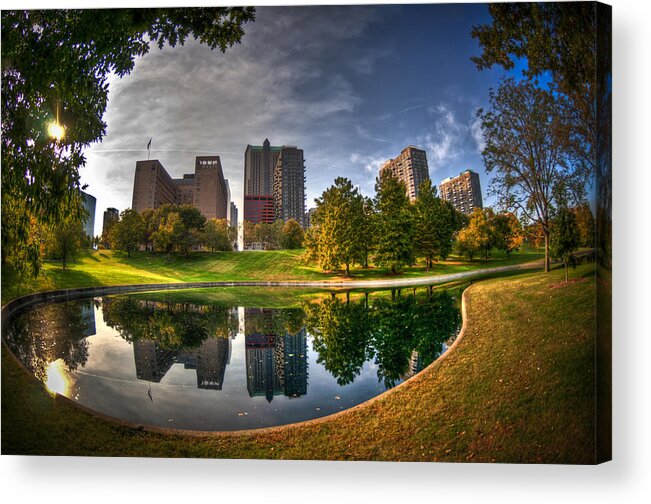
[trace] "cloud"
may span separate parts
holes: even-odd
[[[356,125],[355,129],[359,136],[365,139],[375,141],[375,142],[386,143],[388,140],[385,138],[378,137],[374,136],[366,129],[359,125]]]
[[[456,100],[457,111],[450,103],[441,103],[427,108],[431,121],[427,132],[418,137],[418,142],[427,150],[429,167],[431,172],[435,172],[445,169],[451,169],[455,163],[459,161],[470,152],[480,152],[483,147],[483,138],[481,134],[481,124],[475,114],[475,108],[471,107],[463,100]]]
[[[486,144],[482,131],[481,124],[481,120],[479,117],[475,117],[475,119],[471,122],[470,127],[470,131],[475,142],[476,146],[477,153],[481,154],[485,148]]]
[[[410,111],[421,109],[425,107],[425,104],[420,104],[413,106],[407,107],[392,113],[388,113],[381,116],[378,119],[382,121],[388,119],[392,118]]]
[[[351,65],[342,65],[341,60],[350,41],[358,38],[375,18],[375,7],[258,8],[256,22],[246,26],[242,43],[229,49],[223,54],[191,41],[180,47],[159,50],[153,46],[146,56],[137,58],[134,71],[125,78],[110,78],[109,105],[104,117],[107,124],[107,134],[102,143],[93,145],[86,152],[88,163],[81,171],[82,181],[89,184],[88,192],[98,196],[98,210],[111,205],[122,209],[131,205],[131,193],[136,160],[147,158],[146,143],[153,136],[151,158],[158,158],[174,178],[194,170],[194,157],[208,152],[220,155],[225,176],[229,181],[233,198],[241,210],[243,154],[247,144],[261,144],[267,136],[273,145],[297,145],[305,149],[309,179],[322,183],[323,173],[310,173],[311,168],[326,158],[335,163],[331,148],[322,146],[339,144],[345,136],[342,126],[362,102],[350,79]],[[358,72],[369,72],[386,51],[373,49],[368,54],[356,47],[349,61],[356,61]]]

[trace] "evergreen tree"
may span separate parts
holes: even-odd
[[[313,257],[324,270],[336,270],[344,265],[347,277],[350,273],[350,266],[356,263],[365,264],[365,254],[368,250],[364,243],[365,223],[364,199],[348,178],[338,177],[333,185],[323,192],[322,196],[316,200],[317,207],[314,214],[313,223],[306,245],[307,249],[307,257]]]
[[[437,195],[437,190],[428,178],[420,187],[418,196],[414,205],[415,226],[416,232],[415,242],[417,253],[425,257],[427,270],[429,270],[434,260],[445,260],[452,250],[453,239],[454,235],[460,228],[460,222],[452,205],[448,202],[440,199]]]
[[[390,269],[391,273],[395,273],[405,266],[413,264],[415,260],[414,247],[415,231],[411,206],[407,196],[405,184],[394,177],[390,171],[386,170],[380,173],[376,183],[376,190],[377,228],[375,262],[378,266]]]

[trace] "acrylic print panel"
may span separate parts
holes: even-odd
[[[2,12],[2,361],[2,454],[593,464],[611,459],[610,313],[611,299],[611,15],[609,6],[588,2],[91,10],[7,10]]]

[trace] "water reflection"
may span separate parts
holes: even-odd
[[[92,408],[128,420],[169,426],[173,422],[180,428],[218,430],[283,424],[321,416],[361,403],[420,371],[438,356],[455,335],[461,323],[457,297],[446,291],[426,291],[417,295],[392,296],[387,293],[320,295],[293,308],[236,307],[220,302],[198,303],[196,293],[190,302],[183,292],[161,295],[154,293],[104,297],[92,300],[42,305],[12,318],[4,335],[12,350],[49,389],[74,398]]]

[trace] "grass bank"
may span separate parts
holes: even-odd
[[[595,442],[594,301],[595,297],[594,266],[582,265],[572,275],[577,281],[564,284],[560,268],[549,274],[533,273],[487,280],[473,284],[466,292],[467,325],[465,336],[448,356],[399,388],[370,403],[325,421],[260,432],[193,436],[152,432],[113,424],[55,398],[15,363],[3,344],[2,355],[2,454],[34,454],[184,457],[449,461],[585,463],[594,462]]]
[[[447,261],[435,264],[429,272],[421,265],[408,268],[398,275],[392,275],[386,270],[374,267],[353,269],[349,278],[343,277],[339,272],[325,273],[315,266],[302,264],[300,257],[303,250],[282,250],[284,251],[210,252],[193,253],[189,258],[174,255],[169,261],[167,255],[137,252],[130,258],[123,254],[110,251],[97,251],[88,253],[69,265],[68,270],[63,270],[58,262],[45,262],[43,275],[36,279],[20,278],[11,267],[2,267],[2,303],[24,294],[36,291],[82,287],[144,283],[215,281],[256,281],[359,280],[410,278],[427,275],[434,275],[467,271],[483,268],[524,263],[541,258],[539,251],[525,251],[513,254],[509,258],[505,254],[497,253],[487,261],[466,262],[453,257]]]

